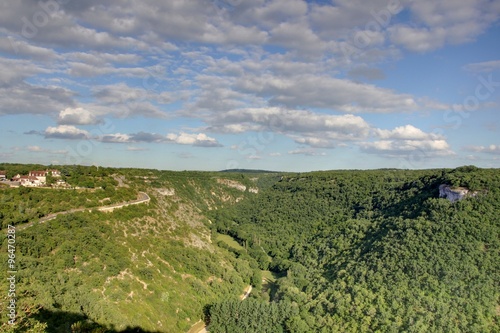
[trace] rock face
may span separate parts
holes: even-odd
[[[463,199],[468,196],[475,196],[477,192],[470,192],[469,189],[461,187],[459,188],[452,188],[448,185],[443,184],[439,186],[439,197],[441,198],[445,198],[452,202],[455,202]]]

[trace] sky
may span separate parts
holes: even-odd
[[[114,1],[80,0],[0,1],[0,162],[18,163],[69,164],[149,168],[165,170],[218,170],[239,168],[290,171],[391,168],[418,169],[462,166],[500,167],[500,0],[315,0],[120,0]]]

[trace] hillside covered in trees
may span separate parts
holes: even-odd
[[[227,172],[175,172],[151,170],[102,168],[98,174],[95,167],[65,167],[66,181],[89,185],[87,190],[0,188],[0,209],[4,234],[8,225],[17,225],[17,264],[18,326],[6,325],[7,283],[1,286],[2,332],[185,332],[201,318],[212,333],[265,332],[500,332],[500,170],[463,167],[455,169],[413,170],[333,171],[292,174],[234,170]],[[106,214],[93,209],[104,203],[125,201],[135,197],[140,190],[152,197],[150,203],[125,207]],[[438,197],[441,184],[469,190],[469,196],[457,202]],[[21,230],[23,225],[53,212],[83,207],[90,210],[59,216],[51,221]],[[0,261],[8,263],[7,238],[2,238]],[[255,287],[247,300],[241,301],[239,297],[248,283]],[[2,165],[12,174],[23,167],[18,165]],[[5,282],[7,272],[3,268],[0,277]]]
[[[306,174],[286,175],[258,196],[215,214],[216,226],[220,232],[227,233],[248,246],[248,251],[259,263],[259,267],[286,274],[278,280],[270,297],[271,302],[297,310],[277,329],[252,330],[262,332],[498,332],[500,315],[500,190],[500,170],[481,170],[471,166],[451,170],[402,171],[396,170],[315,172]],[[235,323],[230,327],[221,323],[231,323],[238,307],[229,303],[212,309],[217,320],[213,325],[214,332],[249,332],[245,323]],[[477,192],[475,196],[453,203],[439,196],[439,184],[467,187]],[[256,309],[246,311],[254,314],[261,313]]]

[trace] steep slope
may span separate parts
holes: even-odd
[[[125,187],[132,192],[144,191],[151,197],[150,202],[121,208],[108,213],[93,210],[62,215],[43,224],[36,224],[24,230],[20,228],[27,219],[21,219],[16,232],[16,271],[17,321],[20,327],[37,327],[41,333],[45,324],[47,332],[99,332],[103,326],[112,331],[120,331],[133,327],[152,332],[185,332],[202,317],[204,306],[217,300],[238,297],[252,276],[252,269],[247,261],[238,258],[212,244],[210,222],[204,215],[210,210],[219,208],[255,194],[226,184],[247,183],[247,188],[252,182],[244,177],[235,178],[232,174],[162,172],[151,170],[109,170],[121,179],[115,190]],[[31,189],[30,193],[36,196],[42,190],[46,202],[52,202],[51,197],[57,199],[64,190],[44,189]],[[2,331],[12,331],[13,327],[7,326],[6,307],[9,300],[2,284]],[[7,263],[7,241],[3,237],[0,258]],[[12,198],[18,189],[2,189],[2,195]],[[5,281],[7,272],[2,270],[0,278]],[[96,195],[105,190],[95,189]],[[25,193],[18,198],[26,198]]]

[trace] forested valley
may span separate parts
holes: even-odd
[[[408,170],[346,170],[303,173],[254,172],[242,170],[226,172],[176,172],[152,170],[84,167],[69,167],[65,170],[67,181],[86,185],[87,189],[65,190],[34,188],[0,188],[0,212],[4,234],[8,225],[17,225],[17,270],[18,325],[6,325],[7,282],[1,284],[2,332],[186,332],[201,319],[211,333],[266,332],[500,332],[500,170],[468,166],[454,169]],[[121,208],[109,213],[93,210],[104,202],[114,203],[134,199],[139,191],[147,193],[151,199],[150,203]],[[54,212],[82,206],[90,211],[62,215],[51,221],[22,229],[22,225]],[[457,190],[469,190],[463,199],[453,202],[440,196],[439,186],[445,184]],[[0,259],[7,264],[7,241],[3,236]],[[240,296],[247,285],[254,286],[249,298],[242,300]],[[4,263],[0,278],[6,282],[7,268]],[[1,165],[12,173],[20,165]],[[124,184],[119,184],[116,177],[122,177]]]

